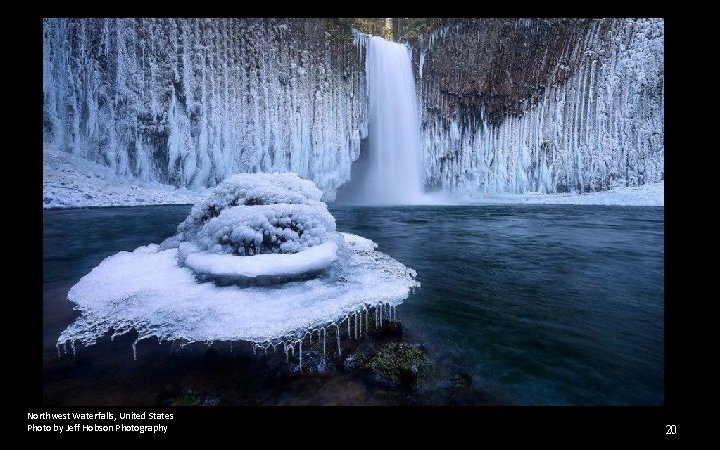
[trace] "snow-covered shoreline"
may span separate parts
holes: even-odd
[[[195,204],[203,195],[205,191],[195,191],[154,182],[145,182],[116,175],[111,168],[58,150],[46,145],[43,149],[43,209],[91,207],[158,205],[165,204]]]
[[[206,190],[198,191],[179,188],[155,182],[142,182],[116,175],[110,168],[58,150],[50,146],[43,146],[43,209],[122,206],[141,206],[171,204],[194,204],[204,196]],[[664,206],[664,181],[636,187],[623,187],[607,191],[577,194],[544,194],[536,193],[514,194],[488,194],[483,197],[467,198],[449,201],[453,204],[547,204],[592,205],[653,206]]]
[[[544,194],[536,193],[512,194],[489,194],[481,198],[468,198],[463,201],[469,204],[549,204],[627,206],[664,206],[664,181],[633,187],[623,187],[605,191],[585,193]]]

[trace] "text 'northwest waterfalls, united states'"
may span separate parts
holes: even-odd
[[[369,39],[366,64],[368,97],[369,164],[360,201],[367,203],[415,203],[420,200],[422,192],[421,166],[422,162],[421,150],[418,138],[419,131],[414,81],[410,58],[406,46],[374,36]]]

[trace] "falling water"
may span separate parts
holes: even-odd
[[[368,103],[369,165],[363,193],[364,201],[369,203],[390,204],[419,203],[422,198],[422,180],[421,176],[422,158],[420,151],[418,117],[414,81],[408,49],[405,45],[392,42],[379,37],[371,37],[368,42],[366,65]]]

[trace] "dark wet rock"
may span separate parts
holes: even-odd
[[[458,113],[471,118],[482,109],[490,123],[499,123],[506,114],[520,114],[538,101],[547,88],[567,81],[580,64],[589,38],[598,35],[604,37],[612,25],[614,19],[543,19],[486,18],[457,20],[445,24],[451,31],[437,38],[433,46],[428,44],[428,34],[410,42],[420,51],[413,52],[414,65],[425,95],[438,95],[444,100],[435,102],[443,115],[452,116]],[[421,78],[419,57],[422,51],[426,51]]]
[[[398,320],[383,320],[383,323],[377,333],[378,337],[385,338],[402,337],[404,326],[402,322]]]
[[[343,368],[348,371],[357,371],[362,369],[367,362],[369,355],[363,352],[356,352],[349,355],[344,359],[343,364]]]
[[[463,372],[454,372],[450,377],[448,381],[451,388],[459,389],[471,387],[472,383],[472,377],[470,374]]]

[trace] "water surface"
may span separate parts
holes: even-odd
[[[542,205],[367,207],[330,205],[339,230],[360,234],[377,242],[380,250],[417,270],[421,285],[397,311],[406,325],[408,339],[424,342],[437,365],[469,374],[473,386],[502,404],[662,404],[664,399],[664,208]],[[169,237],[189,211],[189,205],[44,211],[43,245],[44,385],[47,404],[151,404],[161,402],[164,392],[177,391],[180,386],[219,385],[234,403],[263,404],[402,404],[402,397],[383,394],[343,375],[315,378],[302,377],[282,387],[254,384],[252,375],[226,361],[209,363],[145,358],[134,364],[129,350],[118,355],[118,346],[100,345],[76,359],[58,358],[55,343],[59,334],[78,315],[64,297],[70,287],[108,255]]]

